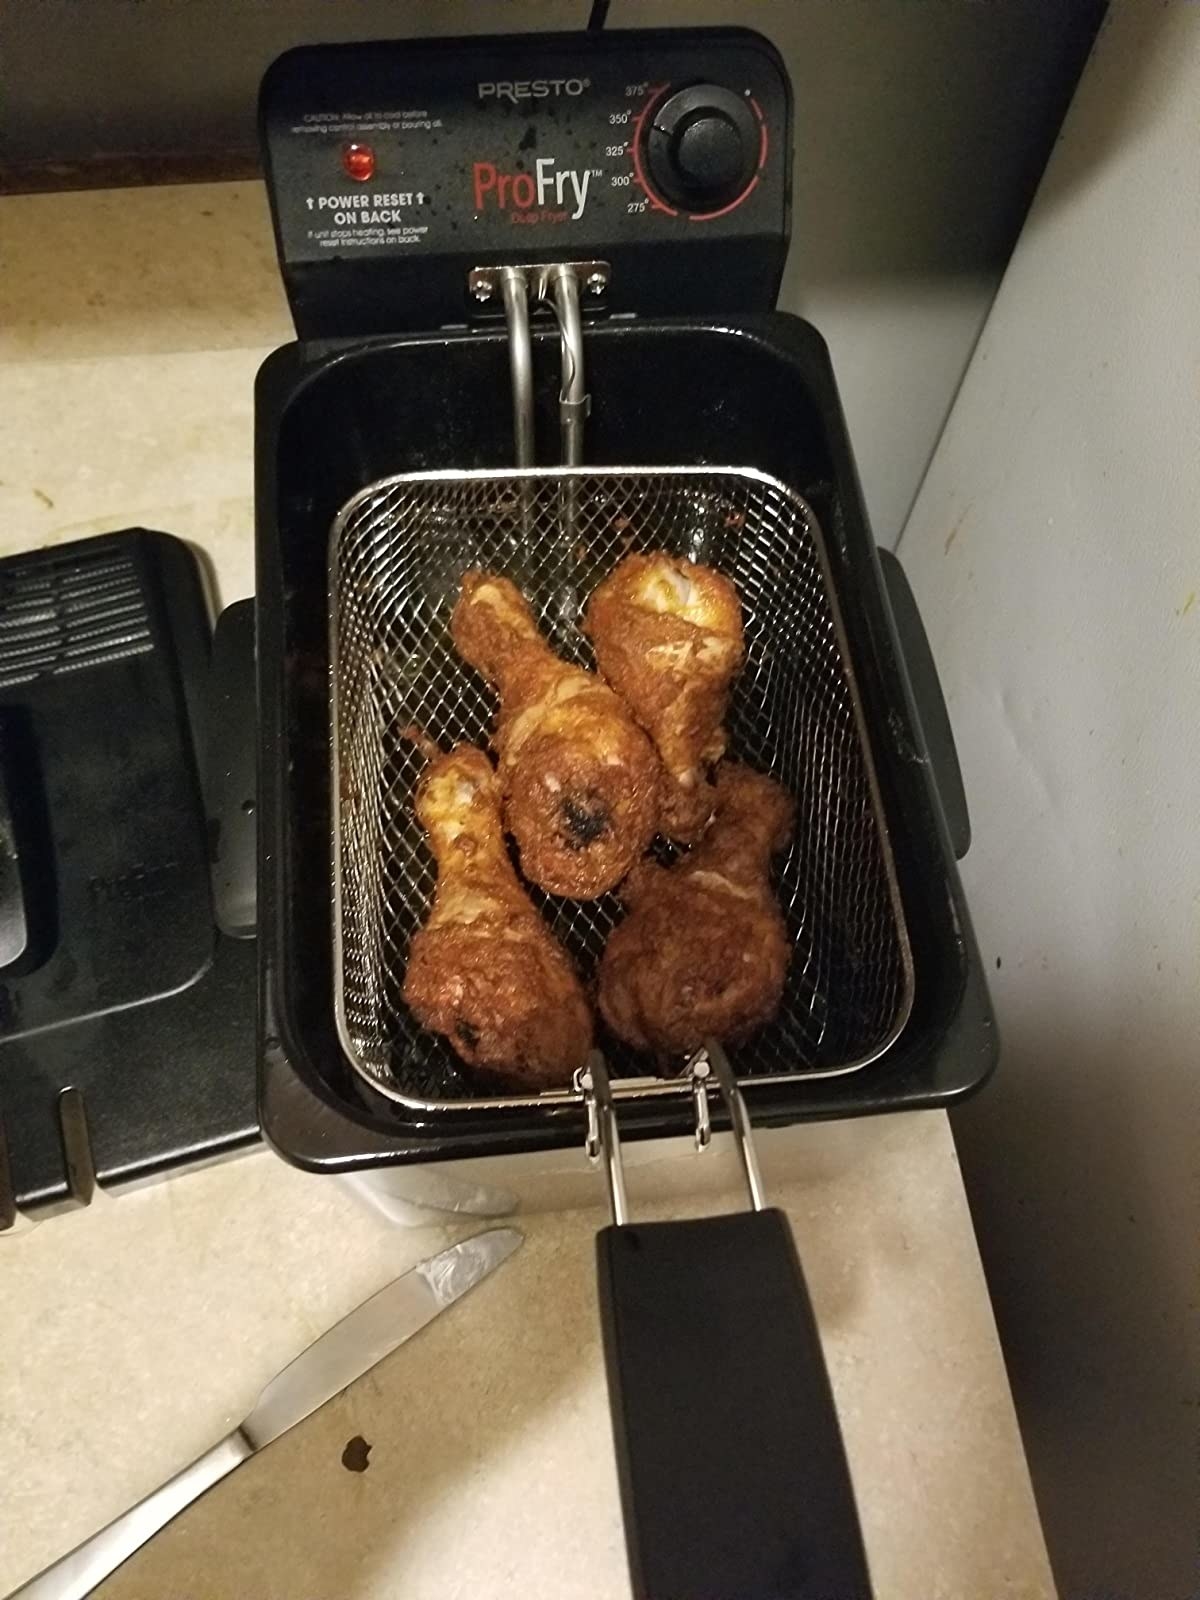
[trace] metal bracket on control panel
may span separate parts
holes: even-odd
[[[502,287],[503,273],[514,271],[524,274],[530,286],[530,299],[539,303],[549,299],[548,286],[550,274],[566,268],[572,271],[590,298],[600,302],[611,281],[612,269],[609,262],[602,260],[580,260],[557,263],[523,263],[514,267],[476,266],[469,271],[467,278],[468,295],[479,304],[488,304]]]
[[[473,267],[467,275],[467,292],[477,303],[486,304],[499,292],[503,299],[509,346],[514,422],[514,454],[517,467],[534,465],[533,382],[529,313],[530,304],[548,304],[559,326],[561,370],[559,405],[563,465],[582,465],[584,424],[592,405],[585,386],[580,290],[599,300],[611,280],[611,267],[606,261],[585,261]]]

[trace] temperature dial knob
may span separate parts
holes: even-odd
[[[655,112],[645,141],[648,177],[663,199],[697,215],[723,209],[736,202],[747,190],[758,167],[761,130],[746,98],[718,85],[699,84],[671,93]]]

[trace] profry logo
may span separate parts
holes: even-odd
[[[535,161],[533,174],[503,172],[491,161],[476,162],[473,166],[474,201],[476,212],[482,212],[492,204],[501,210],[514,208],[523,211],[554,207],[561,209],[572,207],[570,220],[578,220],[584,213],[592,173],[589,169],[559,168],[553,157],[540,157]]]

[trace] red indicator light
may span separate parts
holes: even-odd
[[[344,146],[342,152],[342,164],[348,176],[354,181],[363,183],[367,182],[374,176],[376,163],[375,153],[370,146],[358,143],[351,143]]]

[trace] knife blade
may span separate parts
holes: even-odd
[[[515,1229],[495,1229],[476,1235],[419,1264],[367,1300],[321,1336],[267,1384],[239,1429],[255,1450],[261,1449],[344,1389],[408,1339],[509,1257],[523,1240]]]
[[[357,1307],[315,1341],[267,1384],[243,1422],[219,1443],[109,1525],[16,1590],[7,1600],[81,1600],[181,1511],[248,1458],[300,1422],[355,1381],[490,1274],[521,1245],[524,1236],[516,1229],[502,1227],[473,1236],[418,1264]]]

